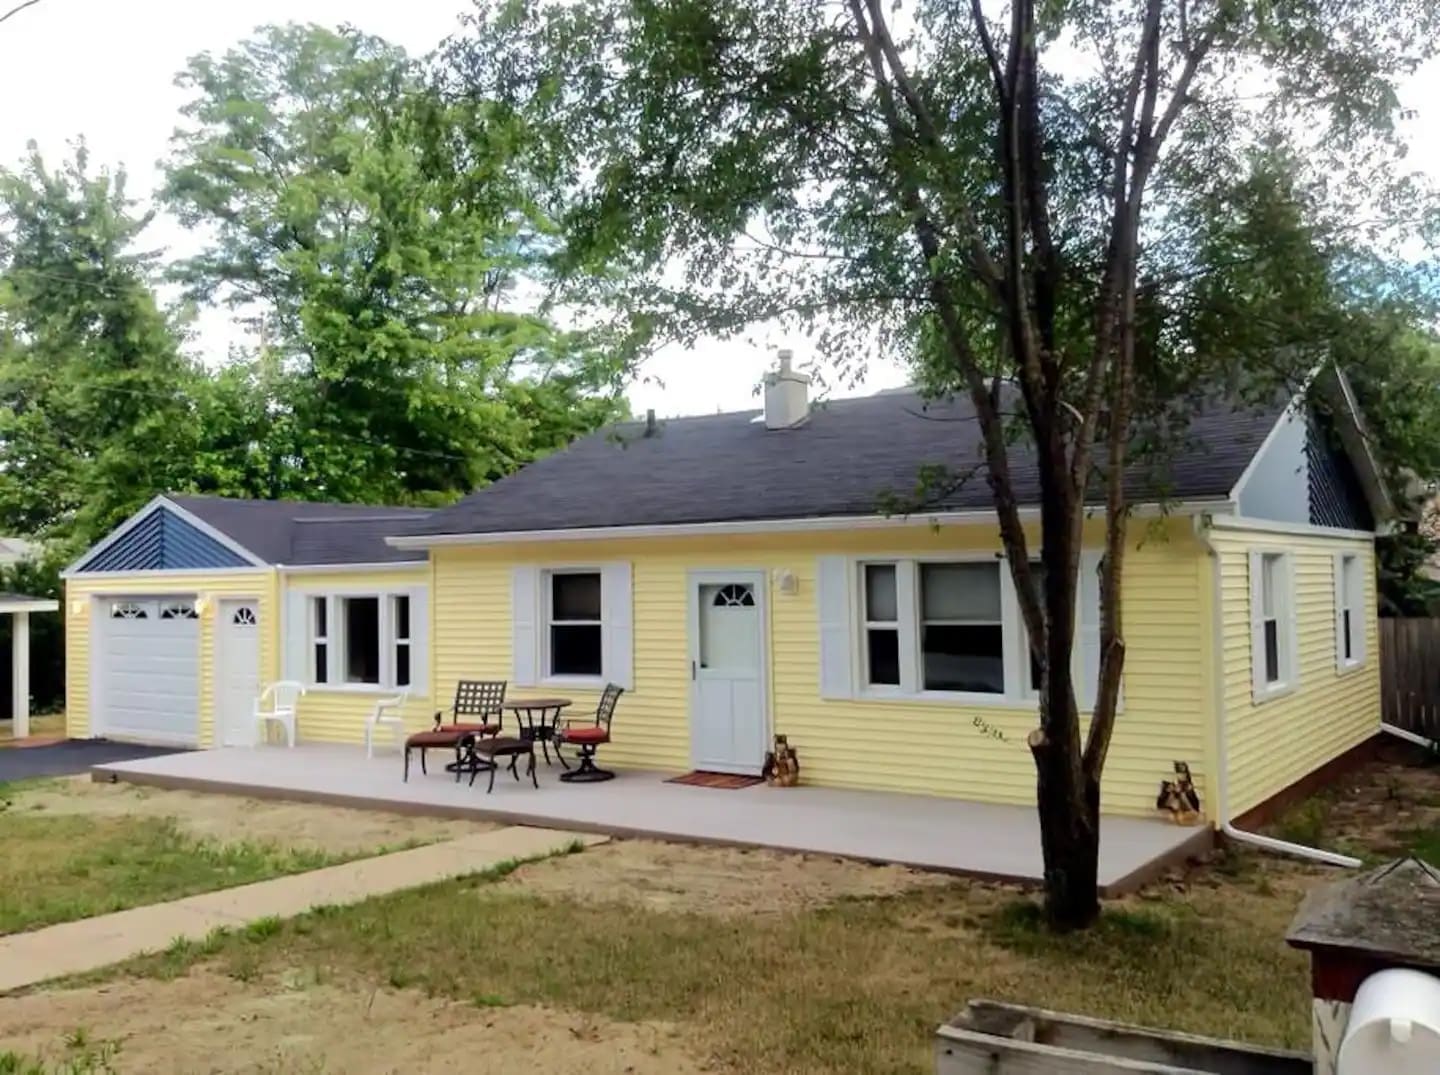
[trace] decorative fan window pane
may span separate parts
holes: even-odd
[[[160,613],[160,619],[165,620],[183,619],[192,620],[199,619],[193,602],[171,602],[162,606]]]
[[[116,602],[111,605],[111,619],[149,619],[149,614],[144,605],[134,602]]]
[[[715,607],[755,607],[755,602],[753,588],[750,584],[728,584],[720,587],[716,592],[713,602]]]
[[[231,621],[233,625],[243,627],[251,627],[256,626],[258,622],[256,612],[251,608],[247,606],[241,606],[233,612]]]
[[[998,563],[927,563],[920,566],[921,626],[921,649],[924,690],[1002,694],[1005,690],[1003,630]]]

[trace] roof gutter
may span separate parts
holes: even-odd
[[[386,537],[386,543],[399,549],[419,549],[451,545],[482,545],[602,540],[613,539],[819,532],[893,528],[899,526],[932,526],[994,522],[994,509],[977,510],[890,516],[876,514],[786,519],[758,519],[693,523],[443,534],[420,534]],[[1235,505],[1227,498],[1178,501],[1170,504],[1146,504],[1137,506],[1131,514],[1140,517],[1189,516],[1203,512],[1232,513]],[[1019,513],[1022,521],[1039,521],[1039,508],[1022,508]],[[1091,510],[1098,515],[1103,512],[1103,506],[1097,505]]]
[[[1215,689],[1214,711],[1216,772],[1216,826],[1226,838],[1274,852],[1291,855],[1327,864],[1357,869],[1363,865],[1359,859],[1238,829],[1230,820],[1228,777],[1228,731],[1224,687],[1225,677],[1222,603],[1223,589],[1220,554],[1211,541],[1212,518],[1200,513],[1194,517],[1195,536],[1207,553],[1211,563],[1212,600],[1211,613],[1213,666],[1212,679]]]

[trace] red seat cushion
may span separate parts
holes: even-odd
[[[463,730],[452,730],[447,728],[442,730],[435,730],[411,734],[406,740],[406,748],[433,747],[452,747],[457,745],[464,736],[474,733]]]
[[[588,726],[570,727],[563,730],[562,735],[563,740],[570,743],[593,744],[608,742],[610,733],[604,727],[598,726]]]

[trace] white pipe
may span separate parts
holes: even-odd
[[[1388,723],[1382,722],[1381,727],[1382,731],[1390,734],[1415,745],[1432,750],[1440,749],[1440,745],[1433,740]]]
[[[1216,818],[1220,832],[1227,838],[1278,853],[1287,854],[1327,864],[1350,868],[1360,868],[1363,864],[1359,859],[1238,829],[1231,823],[1228,802],[1228,773],[1227,724],[1224,688],[1225,683],[1221,563],[1219,551],[1211,544],[1208,515],[1198,515],[1194,524],[1197,539],[1206,550],[1212,562],[1212,647],[1214,666],[1212,671],[1215,694],[1214,712],[1216,744]]]

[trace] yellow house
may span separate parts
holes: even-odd
[[[583,714],[610,681],[626,688],[601,758],[617,767],[757,773],[777,733],[798,750],[804,782],[1033,804],[1034,770],[1024,739],[1037,714],[1028,649],[984,482],[963,483],[903,519],[876,511],[885,492],[909,493],[924,466],[969,467],[977,457],[976,428],[963,403],[927,404],[903,391],[810,407],[805,380],[785,367],[768,378],[762,411],[628,424],[585,439],[439,512],[161,497],[80,559],[67,574],[70,734],[144,738],[206,747],[254,742],[250,705],[258,685],[279,678],[301,680],[300,739],[359,742],[375,702],[404,692],[410,725],[422,728],[464,679],[507,679],[511,695],[563,695]],[[1228,822],[1365,743],[1380,730],[1373,534],[1388,508],[1343,378],[1329,374],[1340,407],[1323,419],[1299,400],[1254,410],[1215,405],[1191,417],[1189,450],[1163,473],[1136,475],[1134,548],[1126,563],[1122,707],[1103,787],[1107,812],[1140,816],[1154,812],[1158,785],[1182,761],[1197,775],[1208,818]],[[1098,551],[1083,558],[1075,668],[1083,703],[1095,689]],[[1020,450],[1013,463],[1023,491],[1031,473]],[[1098,550],[1102,525],[1095,519],[1085,537]]]

